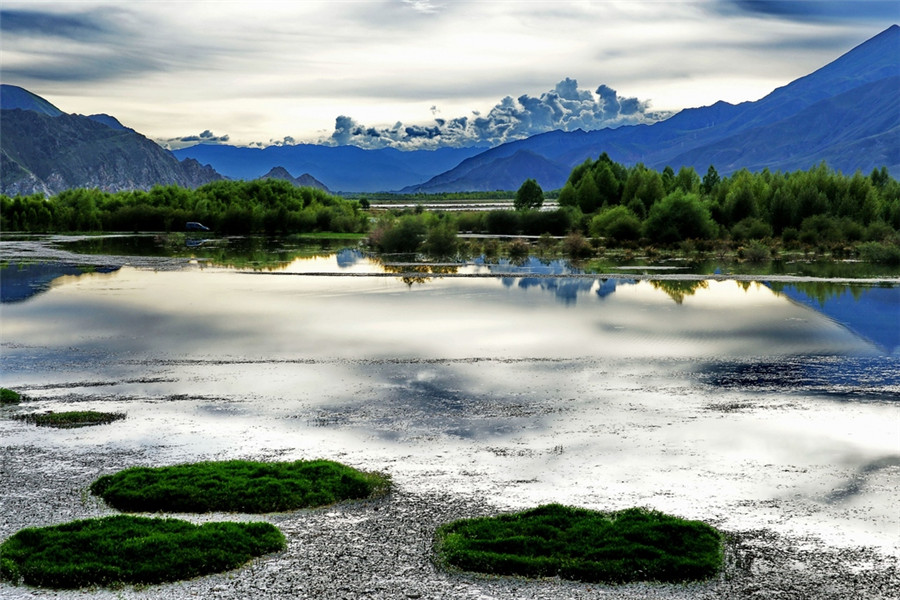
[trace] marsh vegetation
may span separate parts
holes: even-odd
[[[71,428],[105,424],[125,418],[125,413],[118,413],[94,411],[72,411],[52,412],[42,413],[32,413],[14,416],[14,418],[40,426],[60,428]]]
[[[111,475],[104,475],[90,485],[91,493],[102,498],[112,507],[127,512],[190,512],[203,513],[216,511],[254,513],[278,512],[332,504],[345,500],[365,498],[387,490],[390,481],[384,475],[359,471],[336,462],[324,460],[281,462],[263,462],[235,460],[222,462],[204,462],[163,467],[133,467]]]
[[[655,511],[635,508],[614,512],[600,512],[552,504],[517,513],[455,521],[439,528],[436,535],[436,549],[439,561],[459,569],[497,575],[515,575],[529,577],[558,577],[588,582],[623,583],[637,581],[676,582],[705,579],[715,576],[721,568],[723,559],[722,536],[716,529],[702,522],[685,520]]]
[[[185,579],[236,568],[255,557],[281,550],[285,547],[285,538],[277,528],[267,523],[207,523],[198,526],[181,520],[118,515],[104,518],[79,520],[56,526],[28,528],[19,531],[0,545],[0,579],[10,582],[52,588],[76,588],[92,586],[113,586],[125,584],[154,584]]]

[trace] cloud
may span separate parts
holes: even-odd
[[[56,14],[31,10],[0,10],[0,30],[5,34],[13,34],[36,35],[71,39],[72,40],[87,41],[95,39],[97,35],[107,32],[108,28],[100,14],[94,11],[72,14]]]
[[[5,78],[28,81],[59,82],[75,85],[86,83],[116,81],[208,63],[204,59],[213,53],[212,47],[204,47],[188,38],[186,33],[164,25],[165,21],[150,13],[140,12],[141,7],[133,6],[121,7],[107,6],[83,11],[61,11],[57,8],[37,9],[4,8],[0,13],[0,31],[4,55],[3,72]]]
[[[485,115],[473,110],[472,117],[463,116],[451,119],[435,118],[432,125],[408,125],[398,122],[390,127],[368,127],[345,115],[336,118],[334,131],[328,139],[321,142],[335,145],[353,145],[365,148],[429,149],[444,146],[459,147],[477,145],[495,145],[541,133],[556,130],[572,131],[578,129],[591,130],[657,121],[670,115],[651,111],[647,101],[621,96],[609,86],[600,85],[595,92],[579,88],[576,79],[567,78],[558,83],[555,88],[536,97],[525,94],[515,98],[507,95]],[[432,106],[432,114],[440,113],[436,107]]]
[[[838,22],[855,21],[895,21],[900,19],[900,4],[895,0],[864,0],[842,1],[833,0],[821,1],[797,0],[725,0],[722,5],[728,13],[730,9],[753,14],[803,21],[834,21]]]
[[[207,129],[199,134],[161,140],[156,140],[158,144],[169,150],[174,150],[199,144],[215,145],[220,144],[227,144],[231,137],[227,134],[221,136],[217,136],[211,131]]]

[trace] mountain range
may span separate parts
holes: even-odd
[[[846,174],[885,166],[896,176],[900,169],[900,27],[894,25],[815,72],[777,89],[760,100],[733,105],[722,101],[707,107],[683,110],[668,119],[649,125],[639,125],[593,131],[549,132],[498,146],[475,156],[421,184],[404,188],[403,192],[516,189],[526,177],[535,177],[546,190],[561,187],[572,168],[586,159],[606,152],[613,160],[629,165],[642,163],[654,169],[689,166],[704,174],[711,164],[723,175],[744,168],[754,171],[807,169],[822,161]]]
[[[67,114],[42,98],[17,86],[2,84],[0,88],[0,193],[10,195],[39,193],[49,196],[71,188],[84,187],[114,191],[136,189],[148,189],[157,184],[174,184],[192,188],[223,177],[210,166],[204,166],[192,159],[179,160],[154,142],[122,124],[110,115],[100,114],[88,116]]]
[[[710,106],[686,109],[659,123],[589,131],[552,131],[491,148],[475,147],[412,151],[304,144],[255,148],[202,144],[169,152],[109,115],[68,115],[35,94],[16,86],[0,85],[0,194],[55,193],[73,187],[97,187],[111,191],[173,183],[191,188],[219,178],[252,179],[266,176],[343,192],[400,191],[404,193],[505,190],[516,190],[526,178],[535,178],[545,190],[560,188],[575,165],[606,152],[613,160],[630,166],[639,162],[653,168],[692,166],[701,174],[712,164],[722,176],[743,168],[755,171],[764,169],[788,171],[807,169],[823,161],[846,174],[886,166],[895,178],[900,171],[900,27],[894,25],[818,70],[779,88],[759,100],[737,104],[718,102]],[[295,179],[289,172],[304,174]]]

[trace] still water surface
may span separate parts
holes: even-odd
[[[57,264],[4,267],[0,369],[4,386],[20,389],[38,399],[27,408],[124,410],[129,418],[111,426],[69,431],[45,430],[0,418],[0,436],[5,446],[52,446],[86,454],[98,448],[142,449],[160,463],[240,457],[263,459],[329,458],[390,473],[403,489],[476,495],[506,509],[554,501],[607,510],[642,504],[733,530],[764,528],[838,545],[869,544],[900,554],[900,416],[900,288],[896,283],[849,285],[818,281],[762,281],[583,276],[564,262],[472,263],[452,267],[450,276],[403,264],[388,269],[352,249],[254,271],[195,264],[171,271],[122,266],[87,273]]]

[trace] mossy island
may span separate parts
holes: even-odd
[[[54,412],[50,411],[45,413],[32,413],[14,416],[14,418],[39,426],[62,428],[74,428],[106,424],[126,418],[124,413],[118,413],[94,411],[74,411]]]
[[[93,586],[115,587],[127,584],[142,585],[170,582],[234,569],[257,557],[284,549],[286,544],[283,534],[270,523],[206,523],[199,526],[177,519],[157,519],[126,515],[119,515],[104,518],[79,520],[56,526],[22,529],[0,545],[0,580],[42,587],[71,589]]]
[[[445,567],[493,575],[520,576],[531,578],[556,577],[577,581],[616,584],[644,581],[675,583],[708,579],[717,575],[723,566],[723,534],[704,522],[687,520],[642,508],[631,508],[615,512],[603,512],[550,504],[521,512],[493,517],[462,519],[442,526],[436,531],[435,546],[437,562]]]
[[[13,405],[18,404],[25,398],[21,394],[13,390],[6,388],[0,388],[0,405]]]
[[[321,460],[281,462],[232,461],[204,462],[163,467],[133,467],[114,474],[102,476],[91,484],[90,491],[103,499],[112,507],[127,512],[232,512],[255,513],[280,512],[327,505],[346,500],[362,499],[386,493],[390,486],[390,479],[384,474],[363,472],[333,461]]]

